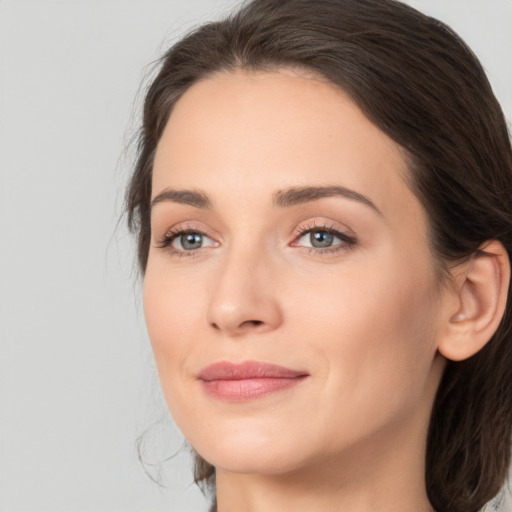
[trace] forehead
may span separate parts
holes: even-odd
[[[284,69],[273,72],[253,72],[239,71],[219,74],[194,84],[176,104],[158,146],[154,164],[153,195],[167,187],[180,188],[199,188],[219,197],[229,189],[232,197],[243,197],[250,190],[253,197],[262,197],[290,187],[314,185],[339,185],[353,189],[370,197],[382,211],[396,214],[420,205],[403,180],[408,173],[401,148],[367,118],[352,100],[340,89],[323,79],[313,75]]]

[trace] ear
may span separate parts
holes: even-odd
[[[438,341],[438,351],[448,359],[458,361],[466,359],[477,353],[489,341],[496,331],[505,312],[510,275],[510,263],[507,252],[500,242],[494,240],[484,243],[465,264],[458,271],[454,281],[454,288],[450,289],[451,298],[446,316],[446,328]]]

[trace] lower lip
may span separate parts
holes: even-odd
[[[300,376],[292,378],[269,377],[265,378],[254,378],[235,380],[224,380],[202,381],[203,386],[208,393],[216,398],[227,401],[246,401],[266,396],[270,394],[288,389],[294,387],[304,380],[307,376]]]

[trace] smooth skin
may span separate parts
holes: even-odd
[[[453,278],[441,283],[428,245],[426,212],[406,184],[408,171],[401,148],[371,122],[343,92],[322,79],[296,70],[284,69],[266,72],[239,71],[215,75],[192,86],[176,104],[156,150],[153,179],[152,238],[144,284],[144,310],[165,399],[177,424],[195,450],[216,467],[219,512],[327,511],[376,512],[431,512],[424,484],[425,444],[430,413],[447,357],[465,359],[480,349],[492,335],[503,315],[509,272],[508,257],[498,242],[488,242],[485,252],[452,269]],[[202,368],[219,361],[243,362],[251,359],[303,371],[309,376],[297,386],[243,402],[226,402],[207,393],[197,377]]]

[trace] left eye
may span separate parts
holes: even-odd
[[[330,232],[319,230],[311,231],[307,233],[300,238],[302,241],[302,245],[308,247],[321,248],[325,248],[332,247],[336,243],[341,242],[341,239]]]
[[[320,249],[327,249],[345,245],[352,245],[355,241],[347,235],[332,230],[322,229],[310,229],[302,234],[293,245],[298,246]]]
[[[325,248],[330,247],[334,244],[336,240],[340,241],[339,237],[337,237],[331,233],[324,231],[313,231],[304,237],[308,243],[307,247],[308,246],[319,248]]]

